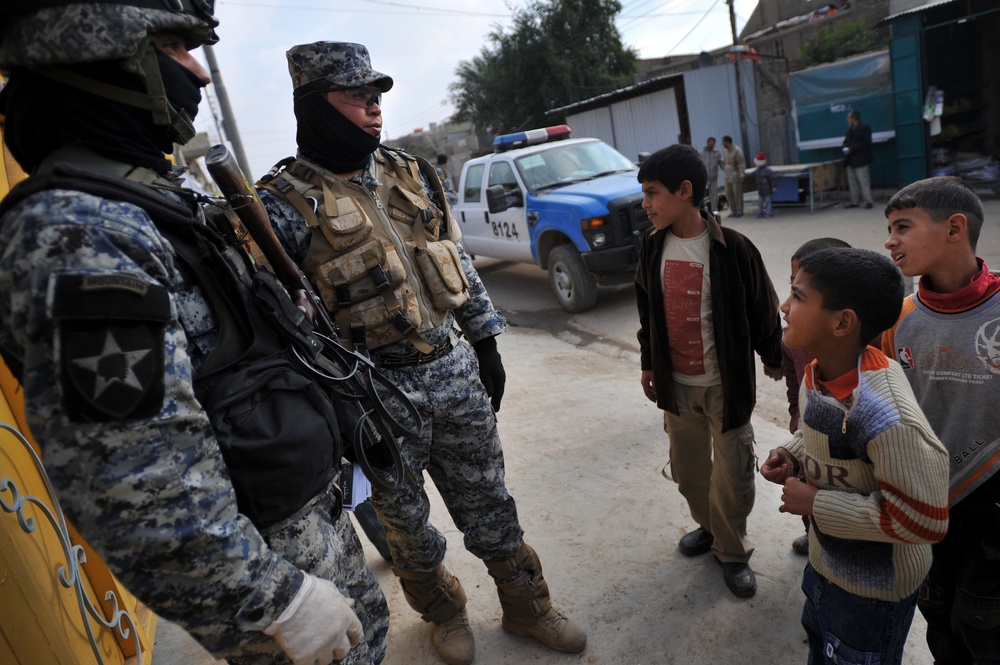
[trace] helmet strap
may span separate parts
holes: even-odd
[[[177,109],[171,105],[166,94],[153,46],[149,44],[140,50],[140,56],[127,62],[125,66],[129,71],[135,71],[143,79],[146,90],[145,94],[86,77],[64,67],[53,65],[34,67],[34,71],[41,75],[71,87],[114,101],[150,111],[154,124],[171,126],[171,140],[182,145],[191,140],[195,134],[193,123],[185,111]]]

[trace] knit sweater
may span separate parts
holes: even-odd
[[[863,597],[892,601],[903,599],[915,591],[931,567],[931,543],[940,541],[947,532],[948,462],[946,452],[924,416],[899,365],[871,346],[859,358],[859,381],[852,395],[843,403],[818,391],[815,380],[816,360],[808,366],[801,389],[800,404],[805,404],[798,432],[785,448],[794,456],[810,484],[819,488],[814,500],[809,553],[810,563],[819,573],[848,592]]]

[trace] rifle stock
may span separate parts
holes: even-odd
[[[218,144],[210,148],[205,158],[207,168],[224,196],[270,264],[276,276],[289,291],[303,290],[315,311],[315,322],[322,333],[336,338],[336,328],[321,299],[317,296],[305,275],[288,255],[275,234],[262,203],[255,189],[250,185],[235,159],[225,145]]]

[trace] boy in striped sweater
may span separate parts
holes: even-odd
[[[816,357],[807,367],[799,396],[803,408],[798,431],[786,446],[771,451],[761,470],[763,477],[784,486],[780,511],[811,518],[809,557],[801,586],[807,598],[801,619],[809,640],[810,663],[901,663],[903,647],[914,613],[917,590],[931,564],[931,543],[942,540],[947,530],[948,459],[945,451],[920,409],[900,366],[866,342],[896,322],[903,293],[902,278],[890,259],[867,249],[821,249],[802,258],[788,298],[781,307],[787,325],[782,338],[787,347],[803,349]],[[804,474],[807,484],[797,481]]]

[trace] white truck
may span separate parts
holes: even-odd
[[[496,137],[493,154],[470,160],[463,165],[454,213],[460,223],[465,247],[472,255],[533,263],[548,271],[550,283],[560,305],[569,312],[582,312],[594,306],[597,296],[596,285],[624,284],[633,281],[642,233],[651,225],[641,205],[643,197],[635,164],[602,141],[591,138],[569,139],[570,127],[562,125]]]

